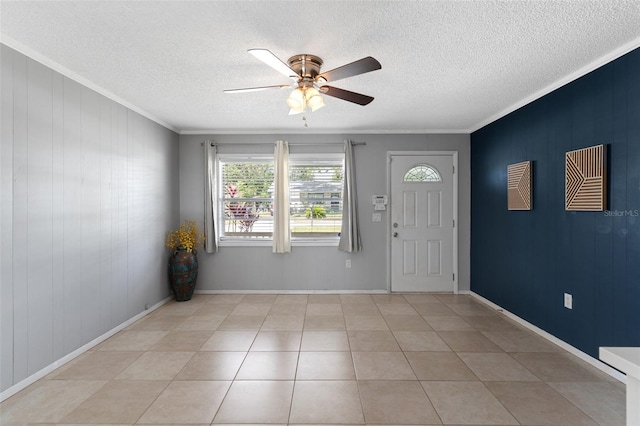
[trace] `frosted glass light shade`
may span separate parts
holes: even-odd
[[[305,93],[306,102],[313,112],[325,106],[323,99],[317,89],[313,88],[308,88]]]
[[[305,99],[303,91],[299,88],[295,88],[292,92],[286,101],[287,105],[293,110],[299,112],[304,112],[305,106]]]

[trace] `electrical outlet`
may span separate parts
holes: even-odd
[[[345,262],[345,268],[351,268],[351,260],[349,259],[348,258]]]
[[[567,293],[564,293],[564,307],[568,309],[572,309],[572,295]]]

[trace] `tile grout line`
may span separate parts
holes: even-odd
[[[487,336],[483,330],[475,329],[478,333],[491,341],[500,348],[500,352],[495,352],[506,354],[511,359],[535,377],[539,379],[539,383],[544,383],[553,393],[561,396],[563,400],[576,409],[588,418],[598,423],[595,419],[570,400],[562,393],[554,388],[551,384],[556,382],[549,382],[544,380],[519,361],[512,355],[519,352],[508,352],[501,346]],[[243,358],[220,403],[210,423],[214,424],[215,419],[228,395],[231,388],[236,381],[239,373],[253,347],[256,343],[257,339],[261,332],[276,331],[286,331],[284,330],[261,330],[265,324],[268,313],[267,313],[256,331],[251,343],[245,352]],[[289,412],[287,418],[287,424],[290,424],[292,417],[293,400],[298,380],[297,378],[300,367],[300,363],[302,352],[302,346],[307,318],[306,311],[307,313],[308,301],[305,308],[305,316],[300,333],[300,341],[298,346],[296,364],[293,379],[293,384],[291,392],[291,398],[289,402]],[[439,332],[431,327],[436,336],[443,340],[445,344],[456,356],[458,360],[469,368],[473,374],[482,385],[519,424],[521,423],[515,416],[487,385],[487,383],[492,383],[492,381],[482,381],[465,361],[461,358],[460,354],[465,352],[453,350],[445,340],[441,337]],[[427,399],[433,407],[436,414],[442,423],[442,418],[434,406],[425,389],[422,385],[414,368],[407,357],[407,352],[413,351],[405,351],[400,344],[397,337],[387,321],[387,317],[381,314],[379,303],[374,303],[387,326],[389,331],[393,337],[395,342],[398,346],[415,377],[415,379],[421,386],[422,392],[426,395]],[[357,385],[360,407],[366,425],[366,418],[362,394],[360,387],[360,381],[356,374],[356,369],[351,342],[346,324],[346,316],[343,309],[342,317],[342,321],[347,339],[348,350],[351,357],[351,365],[354,371],[354,378]],[[148,412],[150,408],[175,380],[175,379],[186,366],[189,361],[187,361],[174,376],[172,379],[168,380],[162,391],[156,397],[147,407],[134,423],[139,422],[142,417]],[[572,362],[575,356],[561,349],[559,354],[570,359]],[[141,352],[129,365],[133,364],[134,362],[146,353],[151,352],[149,347]],[[193,359],[196,353],[205,352],[200,350],[206,343],[202,343],[197,351],[196,350],[190,359]],[[119,374],[117,373],[112,377],[104,382],[105,384],[116,381],[115,377]],[[510,381],[504,381],[502,382],[511,383],[531,383],[523,380]],[[465,321],[464,316],[455,312],[454,315]],[[522,330],[526,333],[536,335],[530,330]],[[218,331],[217,327],[212,332],[210,338]],[[270,311],[275,304],[275,300],[271,302]],[[331,381],[341,381],[347,379],[331,379]],[[190,318],[195,316],[193,312],[187,316]],[[423,315],[419,315],[424,321],[428,323]],[[596,380],[592,383],[603,383],[605,382]],[[225,330],[223,331],[247,331],[246,330]],[[329,330],[308,330],[311,331],[331,331]],[[239,301],[234,304],[239,305],[243,301]],[[441,301],[439,303],[447,306],[447,304]],[[344,304],[341,299],[340,303],[342,307]],[[107,352],[122,352],[120,351],[104,351]],[[471,351],[470,353],[483,353],[481,352],[475,352]],[[122,371],[127,370],[125,366]],[[55,378],[51,378],[48,380],[55,380]],[[224,317],[229,317],[229,313]],[[379,379],[369,379],[373,381]],[[389,381],[394,379],[385,379]],[[178,349],[173,350],[178,352]],[[413,307],[411,303],[408,304]],[[140,321],[145,320],[141,318]]]
[[[426,391],[422,385],[422,381],[419,379],[418,375],[413,366],[407,357],[406,352],[402,347],[395,334],[392,329],[391,332],[402,353],[405,360],[411,369],[416,379],[416,381],[420,388],[431,405],[434,412],[440,421],[440,423],[444,425],[444,422],[440,414],[434,405],[433,402]]]

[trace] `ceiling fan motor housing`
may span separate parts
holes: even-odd
[[[323,63],[322,59],[318,56],[307,54],[300,54],[292,56],[288,60],[288,64],[302,79],[309,78],[313,80],[320,73],[320,69]]]

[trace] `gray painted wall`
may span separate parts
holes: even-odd
[[[202,142],[209,139],[221,144],[218,151],[223,153],[251,151],[272,152],[272,142],[282,138],[292,144],[307,143],[340,143],[346,139],[367,144],[355,148],[359,209],[363,248],[359,253],[338,252],[337,247],[293,247],[292,253],[274,255],[270,247],[221,247],[217,254],[200,253],[197,290],[310,291],[359,291],[387,289],[387,253],[388,237],[386,212],[382,222],[371,222],[372,207],[370,195],[387,193],[387,151],[458,150],[459,186],[459,254],[459,290],[469,290],[470,216],[470,138],[467,134],[313,135],[292,134],[288,135],[180,135],[180,220],[189,219],[202,220],[203,214],[204,170]],[[352,259],[352,268],[345,269],[345,259]]]
[[[131,318],[169,295],[166,274],[165,232],[179,224],[178,138],[176,134],[4,45],[0,45],[2,119],[1,124],[0,176],[2,196],[1,214],[0,335],[0,390],[5,390]]]

